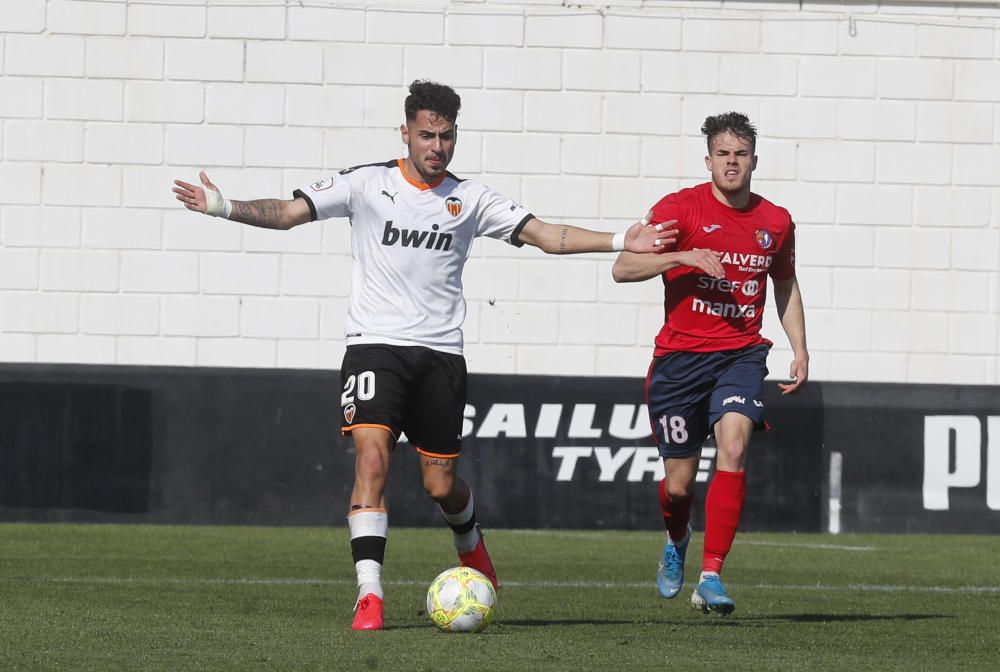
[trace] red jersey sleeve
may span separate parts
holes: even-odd
[[[651,208],[653,215],[651,223],[655,224],[674,220],[677,222],[676,227],[683,237],[686,230],[687,221],[685,215],[685,210],[677,193],[673,193],[666,196],[659,201]]]
[[[776,254],[773,262],[769,269],[769,275],[775,280],[781,281],[790,279],[795,273],[795,223],[790,221],[787,234],[785,236],[781,247]]]

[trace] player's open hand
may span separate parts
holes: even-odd
[[[625,250],[634,253],[660,253],[672,250],[675,246],[679,233],[676,229],[676,220],[671,220],[666,222],[652,223],[650,219],[652,211],[645,218],[634,224],[626,231],[625,244]]]
[[[725,271],[720,260],[722,256],[722,253],[707,249],[696,248],[698,249],[689,250],[676,253],[676,260],[683,265],[699,269],[714,278],[721,279],[725,277]]]
[[[201,171],[198,175],[204,188],[179,180],[174,181],[175,186],[172,190],[175,194],[177,199],[188,209],[196,212],[212,214],[210,206],[217,201],[220,207],[224,201],[219,190],[209,179],[205,172]]]
[[[791,394],[797,392],[800,387],[804,385],[808,378],[808,356],[796,356],[793,360],[790,366],[790,383],[777,383],[782,395]]]

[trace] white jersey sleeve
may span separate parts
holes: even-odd
[[[483,192],[479,201],[478,225],[476,235],[488,237],[504,241],[519,247],[524,244],[519,238],[520,233],[526,223],[533,218],[532,214],[522,206],[511,199],[483,185]]]
[[[359,197],[354,186],[350,173],[345,171],[321,179],[293,192],[293,197],[305,199],[308,203],[313,221],[339,217],[351,217],[356,208]]]

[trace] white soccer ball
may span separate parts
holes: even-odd
[[[437,576],[429,587],[426,600],[427,611],[435,625],[440,629],[447,632],[479,632],[486,628],[493,619],[496,602],[496,593],[490,580],[484,575],[476,570],[466,567],[454,567],[444,571]]]

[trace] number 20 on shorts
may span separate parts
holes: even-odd
[[[352,374],[345,380],[344,389],[341,399],[341,405],[344,406],[351,403],[355,400],[355,389],[357,394],[357,399],[363,401],[369,400],[373,398],[375,394],[375,377],[374,372],[369,370],[356,375]]]

